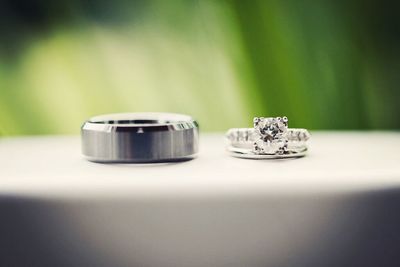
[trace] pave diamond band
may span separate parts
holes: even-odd
[[[258,138],[257,133],[256,133],[254,128],[233,128],[228,130],[226,134],[226,136],[232,144],[236,144],[239,145],[245,143],[249,143],[253,144],[256,139]],[[300,128],[290,128],[288,129],[287,130],[286,135],[289,141],[296,142],[306,142],[310,137],[308,130]]]
[[[262,117],[257,117],[253,119],[254,124],[254,128],[234,128],[229,130],[226,134],[226,138],[228,142],[228,151],[232,153],[235,156],[245,158],[283,158],[304,156],[307,149],[306,141],[311,137],[309,133],[306,129],[288,128],[288,121],[287,117],[266,118]]]

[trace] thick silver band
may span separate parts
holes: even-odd
[[[82,146],[82,152],[88,160],[96,162],[146,163],[151,162],[162,162],[179,161],[195,157],[198,151],[198,139],[199,133],[198,124],[194,119],[189,116],[179,114],[167,113],[123,113],[119,114],[113,114],[94,117],[85,122],[81,128]]]

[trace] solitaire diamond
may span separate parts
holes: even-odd
[[[287,117],[266,118],[260,117],[262,118],[254,117],[254,128],[257,135],[258,135],[254,143],[253,152],[257,154],[282,154],[287,151],[288,141],[286,134],[288,126],[288,121]]]

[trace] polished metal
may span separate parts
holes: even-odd
[[[198,151],[199,128],[197,122],[189,116],[185,115],[170,113],[122,113],[118,114],[111,114],[94,117],[85,122],[81,128],[82,146],[82,153],[88,160],[96,162],[137,163],[162,162],[180,161],[190,159],[195,157]]]
[[[277,159],[296,158],[305,156],[308,149],[304,145],[304,147],[293,148],[289,149],[283,153],[279,154],[278,153],[274,154],[267,154],[255,153],[252,149],[240,148],[232,146],[228,146],[228,148],[227,149],[231,156],[240,158],[251,159]]]
[[[305,155],[308,149],[306,141],[311,137],[309,133],[306,129],[296,128],[288,128],[288,121],[287,117],[266,118],[262,117],[255,117],[253,121],[254,123],[254,128],[233,128],[228,130],[226,134],[227,146],[227,150],[232,156],[251,159],[269,159],[286,158],[301,157]]]

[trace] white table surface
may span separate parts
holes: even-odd
[[[25,137],[0,139],[0,210],[3,217],[0,226],[9,228],[0,242],[0,247],[7,248],[7,253],[0,252],[0,264],[36,266],[228,266],[361,266],[398,266],[396,249],[400,248],[400,234],[396,230],[400,222],[399,208],[400,202],[400,132],[313,132],[309,153],[305,158],[285,160],[251,160],[232,158],[225,152],[222,134],[205,134],[200,137],[200,152],[197,158],[187,162],[163,164],[99,164],[86,161],[81,155],[79,137]]]
[[[201,135],[199,156],[194,160],[179,163],[157,164],[104,164],[92,163],[84,160],[80,152],[80,141],[78,137],[33,137],[0,139],[0,193],[20,195],[35,195],[41,197],[53,196],[62,197],[85,197],[98,194],[118,197],[123,193],[131,196],[177,194],[191,195],[196,194],[254,194],[267,192],[275,194],[311,192],[364,190],[396,187],[400,185],[400,133],[387,133],[377,132],[363,133],[351,132],[345,133],[319,132],[313,134],[308,155],[304,158],[283,160],[249,160],[230,157],[224,150],[224,141],[221,134]]]

